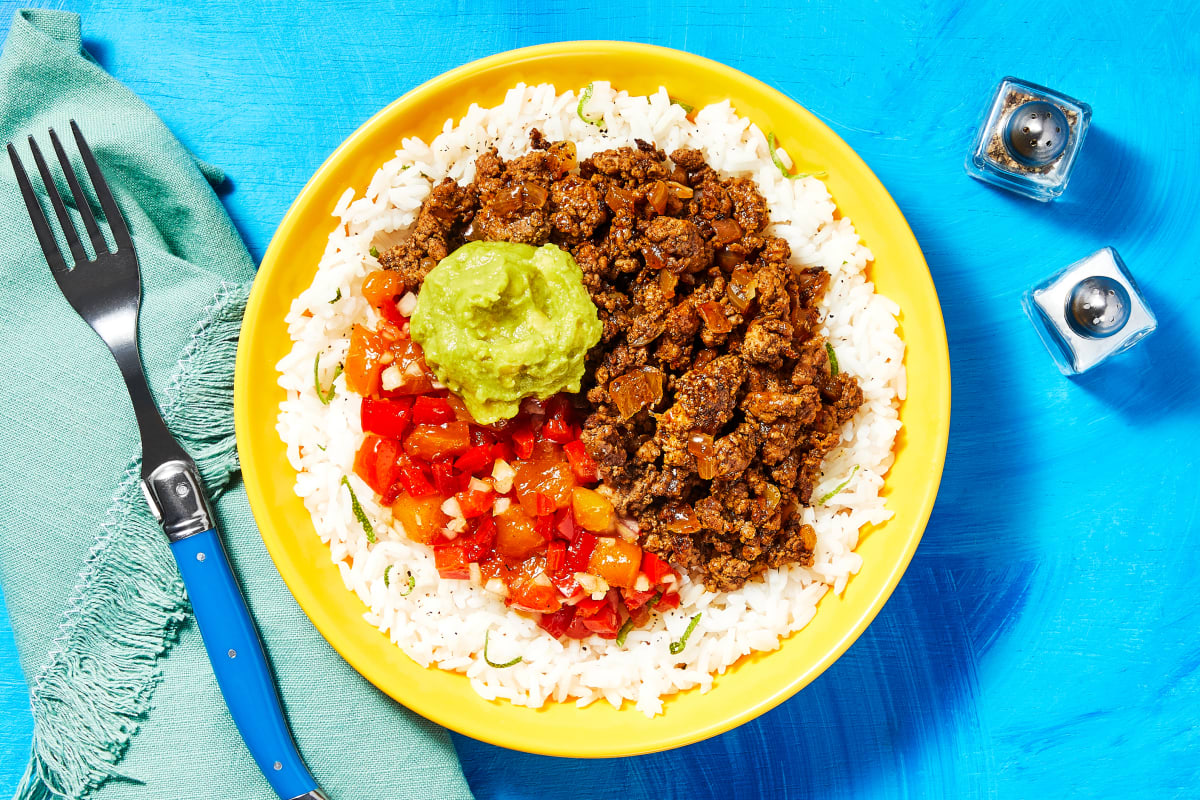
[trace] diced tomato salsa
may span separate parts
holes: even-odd
[[[434,376],[396,307],[398,285],[376,277],[363,290],[382,318],[374,331],[355,325],[345,365],[348,386],[363,397],[361,423],[366,436],[355,459],[354,471],[390,506],[408,538],[431,547],[442,579],[477,580],[516,610],[538,616],[539,625],[555,637],[582,638],[593,634],[615,640],[623,626],[648,623],[652,606],[664,610],[678,606],[678,575],[667,563],[628,539],[629,529],[619,525],[615,509],[599,485],[599,470],[580,440],[580,426],[570,397],[563,393],[544,401],[527,401],[516,418],[489,426],[476,425],[460,399],[436,386]]]

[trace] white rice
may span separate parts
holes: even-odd
[[[692,123],[662,88],[651,96],[630,96],[598,81],[586,109],[589,118],[603,117],[605,130],[579,119],[576,92],[558,93],[553,85],[515,86],[497,108],[472,107],[457,125],[449,119],[432,143],[405,138],[394,158],[378,169],[362,197],[349,187],[332,210],[337,219],[313,282],[292,304],[287,320],[294,347],[277,365],[287,394],[276,426],[298,475],[295,486],[347,587],[368,607],[363,619],[382,630],[417,663],[465,673],[479,695],[534,707],[572,699],[581,707],[602,698],[618,708],[627,699],[649,717],[662,712],[662,697],[695,686],[706,692],[717,675],[750,651],[777,649],[780,638],[807,625],[826,591],[841,592],[862,563],[855,551],[861,526],[891,517],[879,493],[893,460],[892,446],[900,425],[897,407],[905,392],[903,344],[896,332],[898,306],[876,292],[863,273],[872,256],[847,218],[834,219],[835,206],[824,184],[814,177],[786,180],[772,162],[764,133],[724,102],[699,109]],[[550,139],[575,141],[580,159],[642,138],[669,152],[683,145],[699,149],[719,173],[753,178],[768,201],[773,222],[768,232],[788,240],[796,266],[822,266],[832,274],[821,331],[835,347],[841,369],[858,376],[866,402],[842,432],[842,444],[826,458],[814,502],[854,474],[846,487],[826,504],[802,512],[818,534],[814,566],[777,568],[735,592],[712,594],[684,577],[681,608],[656,616],[651,627],[632,631],[623,647],[599,638],[559,641],[540,630],[532,619],[507,609],[499,597],[465,581],[439,580],[429,549],[410,541],[351,468],[363,436],[359,421],[360,400],[338,376],[333,401],[323,406],[314,389],[313,362],[321,353],[321,381],[326,388],[347,348],[352,323],[376,324],[375,313],[360,294],[363,277],[380,267],[368,251],[402,240],[434,182],[448,176],[462,183],[473,179],[475,157],[494,145],[505,159],[524,154],[534,126]],[[372,546],[354,515],[341,478],[347,475],[379,538]],[[703,614],[685,649],[676,656],[668,651],[697,613]],[[484,636],[490,630],[490,660],[501,664],[519,655],[524,661],[505,670],[488,666],[483,656]],[[416,586],[406,597],[408,572]],[[389,589],[383,575],[391,565]]]

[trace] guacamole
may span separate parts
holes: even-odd
[[[582,271],[570,254],[551,244],[535,247],[520,243],[474,241],[467,243],[443,259],[424,279],[411,320],[411,337],[424,348],[425,359],[440,381],[461,398],[476,421],[486,425],[516,415],[523,397],[547,398],[560,391],[579,392],[587,351],[599,341],[602,329],[596,309],[582,283]]]

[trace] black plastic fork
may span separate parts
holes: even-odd
[[[69,265],[12,143],[7,150],[38,241],[58,287],[73,308],[102,339],[116,360],[134,406],[143,451],[141,479],[148,505],[168,537],[226,705],[254,759],[277,794],[285,800],[326,800],[300,757],[285,719],[264,650],[216,529],[216,523],[195,463],[166,429],[143,373],[138,342],[141,284],[139,264],[128,226],[77,123],[70,121],[72,133],[116,247],[111,250],[57,133],[48,133],[94,254],[90,257],[34,137],[29,138],[30,149],[72,257]]]

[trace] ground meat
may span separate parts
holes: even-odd
[[[816,536],[801,520],[800,509],[811,501],[824,456],[840,443],[840,430],[864,402],[855,377],[832,370],[827,342],[819,335],[819,303],[830,277],[822,268],[793,266],[787,241],[769,234],[768,204],[751,179],[721,177],[696,149],[680,148],[669,157],[650,143],[599,152],[578,163],[571,142],[552,142],[534,130],[529,153],[506,163],[494,149],[477,157],[475,181],[463,187],[447,179],[432,189],[409,239],[381,254],[380,261],[414,289],[437,261],[468,238],[558,245],[573,253],[604,327],[600,343],[589,352],[580,401],[584,412],[581,441],[596,462],[619,513],[638,519],[643,547],[688,570],[710,590],[734,590],[769,568],[795,563],[811,565]],[[662,378],[661,398],[626,417],[621,412],[619,379],[640,371]]]

